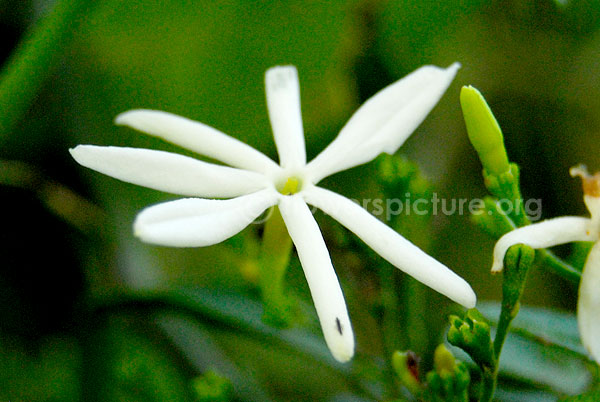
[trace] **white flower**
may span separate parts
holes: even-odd
[[[192,197],[148,207],[137,216],[134,225],[135,235],[147,243],[177,247],[200,247],[216,244],[238,233],[268,208],[277,204],[295,246],[308,283],[327,344],[333,355],[339,361],[348,361],[354,354],[354,338],[344,298],[322,235],[307,203],[329,214],[395,266],[453,300],[469,308],[475,306],[476,298],[470,286],[452,271],[422,251],[349,199],[315,185],[323,178],[338,172],[370,161],[383,152],[394,153],[425,118],[447,89],[460,66],[456,63],[446,69],[426,65],[381,91],[362,106],[351,118],[331,144],[308,164],[306,159],[297,71],[293,66],[273,67],[266,72],[266,96],[269,115],[280,160],[279,166],[266,156],[243,143],[209,126],[161,111],[137,110],[125,112],[116,118],[117,124],[131,127],[232,166],[226,167],[167,152],[144,149],[82,145],[70,150],[76,161],[85,166],[124,181],[163,191]]]
[[[584,241],[591,241],[595,242],[587,258],[580,281],[577,311],[578,325],[582,342],[595,361],[600,362],[600,244],[599,240],[600,236],[600,173],[590,176],[584,166],[571,168],[570,172],[572,176],[581,176],[583,180],[584,196],[585,203],[592,218],[574,217],[570,216],[551,219],[516,229],[506,234],[498,240],[494,250],[492,272],[500,272],[503,268],[503,259],[508,249],[512,246],[518,244],[524,244],[536,249],[550,247],[571,242]]]

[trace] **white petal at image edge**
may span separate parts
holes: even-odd
[[[340,195],[325,189],[317,187],[312,187],[303,192],[306,202],[318,208],[339,222],[355,234],[377,253],[396,267],[419,281],[467,308],[473,308],[476,303],[475,293],[467,282],[444,265],[421,250],[354,202]]]
[[[502,270],[504,257],[508,249],[512,246],[518,244],[525,244],[535,249],[552,247],[558,245],[578,241],[593,241],[597,240],[597,235],[595,231],[590,231],[591,220],[587,218],[577,217],[559,217],[519,228],[507,233],[499,239],[494,248],[493,259],[492,272],[498,272]]]
[[[600,243],[597,242],[590,251],[585,264],[580,283],[577,313],[579,333],[583,344],[597,363],[600,363],[600,263]]]
[[[293,66],[277,66],[267,70],[265,77],[265,82],[267,105],[273,133],[279,156],[280,164],[283,169],[301,169],[306,163],[306,155],[302,120],[301,115],[300,93],[297,69]]]
[[[208,125],[166,112],[153,110],[138,109],[125,112],[117,116],[114,122],[118,125],[125,125],[150,135],[155,136],[189,150],[225,163],[231,166],[261,173],[268,174],[279,169],[278,165],[265,155],[244,143]]]
[[[354,337],[343,294],[320,230],[307,205],[299,195],[282,197],[279,208],[291,238],[295,246],[308,283],[326,342],[334,358],[342,363],[351,359],[354,354]]]
[[[79,164],[120,180],[130,183],[161,191],[188,196],[227,198],[250,193],[269,186],[269,182],[262,174],[208,163],[182,155],[162,151],[146,149],[123,147],[84,145],[80,145],[70,150],[71,155]]]
[[[203,247],[219,243],[236,234],[246,227],[268,208],[272,206],[277,202],[278,194],[273,190],[269,189],[227,200],[211,200],[194,198],[177,200],[160,204],[146,208],[138,214],[134,223],[134,232],[142,241],[153,244],[175,247]]]
[[[364,103],[354,114],[329,146],[307,165],[313,184],[332,174],[370,161],[383,152],[393,154],[423,121],[439,101],[451,83],[460,67],[460,63],[455,63],[445,69],[434,66],[424,66],[380,91]]]

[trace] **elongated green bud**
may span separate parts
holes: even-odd
[[[477,152],[484,168],[489,174],[498,175],[505,173],[510,169],[508,158],[504,144],[502,132],[492,112],[484,98],[478,90],[471,86],[465,86],[461,89],[460,100],[467,131],[470,141]]]

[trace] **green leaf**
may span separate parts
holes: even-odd
[[[583,358],[587,357],[587,353],[581,344],[579,336],[576,317],[573,313],[546,308],[526,306],[521,306],[518,314],[512,323],[511,331],[545,345],[554,345],[575,353]],[[500,304],[493,302],[479,302],[478,307],[482,314],[493,323],[496,324],[500,311]]]
[[[591,375],[586,366],[588,360],[583,351],[579,341],[576,319],[573,314],[555,311],[547,309],[522,306],[519,314],[513,321],[512,332],[508,334],[500,361],[500,375],[506,378],[516,379],[534,386],[547,388],[555,392],[572,395],[583,392],[590,383]],[[500,311],[499,303],[479,303],[478,308],[495,324]]]
[[[152,334],[148,327],[141,324],[140,320],[130,316],[109,314],[104,322],[101,319],[100,324],[88,338],[84,388],[84,400],[109,402],[114,401],[143,402],[152,401],[193,402],[189,379],[170,354],[166,343]]]
[[[584,360],[562,349],[547,346],[515,334],[509,334],[505,343],[500,361],[500,375],[521,380],[539,386],[546,386],[556,392],[573,395],[584,391],[590,383],[591,377]]]
[[[76,401],[80,400],[80,382],[81,352],[79,346],[75,340],[67,337],[44,338],[36,351],[29,348],[16,337],[10,337],[5,334],[0,334],[0,400],[13,402],[22,401],[32,402],[54,400],[64,402]]]
[[[136,292],[109,300],[97,301],[97,308],[112,309],[119,309],[127,305],[145,303],[159,307],[167,307],[188,312],[217,322],[239,331],[252,334],[286,344],[309,355],[313,358],[334,367],[343,372],[347,372],[347,366],[337,362],[331,355],[317,326],[314,326],[315,330],[310,332],[302,328],[291,328],[283,330],[275,329],[262,321],[263,308],[259,302],[235,293],[205,288],[182,288],[163,291]],[[313,312],[313,319],[316,324],[316,319]]]
[[[596,386],[595,388],[585,393],[572,397],[565,398],[561,399],[561,402],[594,402],[600,400],[600,389]]]
[[[165,313],[157,315],[155,320],[161,329],[165,332],[175,345],[187,358],[198,372],[204,372],[208,370],[213,370],[224,376],[231,381],[235,395],[242,400],[253,400],[270,401],[268,394],[258,382],[252,372],[240,368],[215,341],[208,327],[202,324],[174,314]]]

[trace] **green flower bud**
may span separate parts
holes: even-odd
[[[470,375],[467,367],[463,362],[457,361],[443,343],[436,348],[434,355],[434,370],[430,372],[426,375],[430,400],[434,401],[455,402],[464,402],[468,401],[468,387],[470,383]]]
[[[393,352],[392,361],[392,365],[400,382],[414,395],[418,395],[422,392],[423,387],[419,379],[419,360],[417,355],[411,351],[402,352],[400,351]]]
[[[215,371],[209,370],[202,375],[193,379],[191,386],[197,401],[202,402],[208,401],[217,402],[224,402],[232,400],[233,396],[233,387],[228,379],[218,374]]]
[[[450,316],[450,326],[447,336],[448,341],[453,345],[459,347],[469,354],[474,361],[482,368],[495,366],[495,358],[490,331],[490,327],[488,323],[478,310],[474,309],[469,309],[464,319],[454,315]]]
[[[504,144],[502,132],[491,110],[480,92],[476,89],[470,86],[465,86],[461,89],[460,100],[469,138],[473,146],[477,152],[484,168],[491,174],[498,175],[507,172],[509,168],[508,158]]]
[[[455,368],[456,363],[453,354],[448,350],[444,344],[440,344],[436,349],[434,353],[434,367],[436,371],[440,374],[444,372],[452,372]]]

